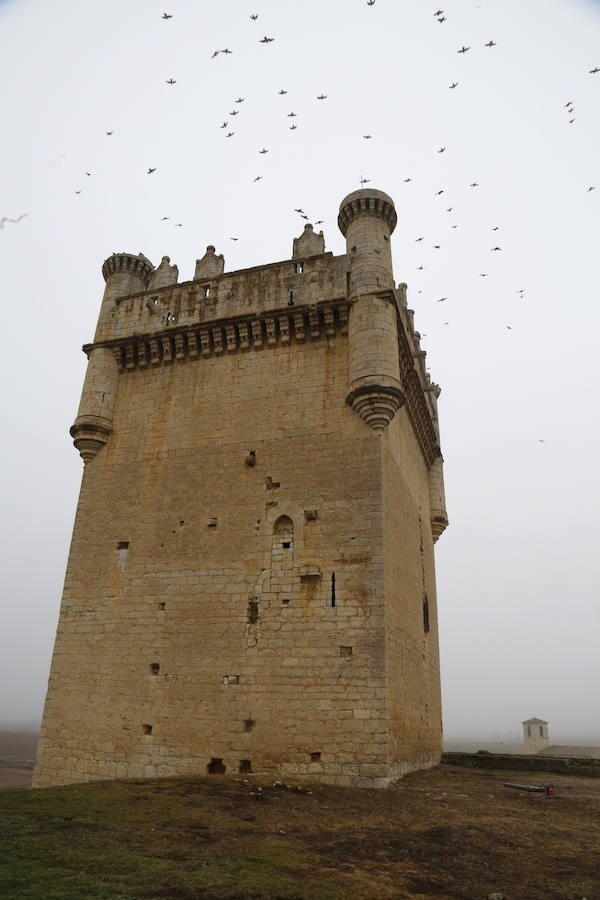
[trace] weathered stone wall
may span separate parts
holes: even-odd
[[[375,762],[385,769],[385,708],[379,440],[344,403],[348,353],[344,336],[332,339],[125,373],[121,376],[111,441],[86,467],[68,567],[38,761],[38,784],[108,778],[206,772],[211,759],[220,759],[232,773],[247,759],[255,771],[321,775],[341,783],[358,782]],[[290,548],[273,547],[273,525],[282,514],[294,522]],[[249,451],[254,451],[255,466],[245,464]],[[335,603],[332,607],[332,577],[335,573]]]
[[[398,777],[409,770],[438,764],[442,748],[442,730],[437,616],[433,541],[430,520],[428,470],[409,422],[406,409],[401,408],[383,436],[383,508],[384,522],[387,710],[389,766]]]

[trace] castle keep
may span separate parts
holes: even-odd
[[[309,224],[294,244],[291,260],[228,273],[212,246],[197,263],[194,280],[180,284],[167,256],[156,269],[143,255],[113,254],[102,266],[106,284],[94,342],[83,347],[89,360],[80,406],[71,434],[85,464],[65,582],[34,779],[35,786],[118,778],[253,772],[380,788],[408,771],[438,763],[442,740],[434,543],[447,525],[437,414],[438,387],[430,381],[403,283],[395,288],[389,244],[397,217],[391,197],[378,190],[359,190],[343,199],[337,221],[347,243],[347,253],[334,257]]]

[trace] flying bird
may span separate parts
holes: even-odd
[[[164,11],[161,18],[164,20],[168,20],[172,18],[173,18],[173,16],[172,14],[168,14],[165,12]]]
[[[240,239],[237,237],[230,237],[230,240],[234,241],[238,241]]]
[[[445,152],[446,147],[445,146],[438,149],[438,153],[442,153]]]
[[[491,40],[483,46],[488,47],[492,47],[496,46],[496,43],[492,40]]]
[[[221,50],[222,53],[228,55],[228,54],[232,54],[233,51],[227,48]]]
[[[263,176],[258,176],[254,178],[253,183],[255,183],[262,179]]]
[[[318,95],[317,98],[318,100],[322,100],[327,99],[327,95],[321,94],[322,95]]]
[[[436,191],[436,196],[438,196],[444,193],[444,189],[440,189],[437,193]]]
[[[410,178],[406,178],[403,180],[405,184],[406,183],[413,181],[412,180],[414,179]]]
[[[363,185],[370,182],[370,179],[365,178],[361,177],[360,181],[361,185]]]
[[[259,151],[261,155],[262,154],[265,154],[269,152],[269,150],[265,148],[263,148]]]
[[[109,136],[113,135],[115,133],[112,131],[106,131],[106,135]]]
[[[256,21],[258,18],[258,14],[250,14],[250,16],[251,20]]]
[[[457,51],[457,53],[463,54],[467,52],[470,48],[470,47],[463,46],[462,48]]]
[[[183,223],[174,223],[174,227],[183,227]]]
[[[448,213],[453,211],[453,208],[451,207],[446,209],[446,213],[447,211]]]
[[[438,17],[442,15],[444,11],[440,9],[438,9],[433,15],[434,17]]]
[[[301,218],[303,218],[303,219],[308,221],[309,217],[306,215],[302,215]]]
[[[445,16],[440,16],[437,21],[441,24],[442,23],[447,20]]]
[[[439,249],[441,248],[440,245],[433,245],[433,249]]]
[[[369,6],[373,6],[375,4],[375,0],[367,0],[367,5]]]
[[[421,266],[417,267],[418,272],[419,271],[421,271],[425,268],[422,266]]]
[[[90,176],[93,174],[87,171],[85,171],[86,176]]]
[[[219,55],[220,51],[219,50],[215,50],[212,55],[211,58],[212,59]]]
[[[480,273],[480,277],[487,277],[487,273]]]
[[[315,223],[315,225],[323,224],[324,222],[324,220],[317,220]]]
[[[235,134],[234,132],[228,132],[226,136],[228,138],[229,138]]]
[[[415,242],[419,242],[423,240],[424,238],[425,237],[420,237],[416,239],[415,238]]]
[[[239,97],[239,98],[235,100],[235,103],[239,104],[243,102],[244,102],[245,98],[241,97]]]
[[[156,171],[156,167],[153,168],[149,167],[147,173],[148,175],[153,173]]]
[[[278,92],[279,95],[284,95],[288,93],[288,91],[283,89],[280,89]]]
[[[27,212],[18,216],[17,218],[3,217],[0,220],[0,229],[4,229],[4,223],[9,222],[15,224],[19,223],[23,218],[27,217]],[[77,191],[74,193],[79,193],[82,191]]]
[[[508,330],[512,330],[512,327],[508,325],[506,325],[506,327]]]
[[[591,70],[588,72],[591,74],[597,74],[599,71],[600,73],[600,68],[596,66]]]
[[[588,186],[587,192],[590,192],[594,190],[595,188],[595,186],[590,186],[589,188]]]
[[[543,439],[538,439],[538,442],[542,443],[546,443],[547,442]]]
[[[372,139],[372,135],[368,134],[367,135],[363,135],[363,138],[367,140]]]
[[[563,106],[566,108],[567,108],[574,105],[574,101],[569,101]]]
[[[470,184],[470,187],[477,187],[480,185],[476,182],[474,182]]]
[[[239,112],[238,110],[234,110],[229,112],[229,115],[234,116],[236,116]]]
[[[445,297],[442,297],[442,298],[436,301],[436,302],[440,303],[443,302],[449,298]]]
[[[76,190],[74,193],[77,195],[79,195],[81,192],[81,190]]]
[[[304,210],[300,208],[296,208],[293,210],[300,214],[304,214]]]
[[[499,246],[495,246],[497,247],[491,248],[491,252],[501,251],[502,247],[501,249]]]
[[[499,230],[499,226],[496,226],[491,229],[492,231],[496,231]]]
[[[569,120],[569,124],[573,124],[575,120],[575,118]]]
[[[224,121],[220,127],[222,129],[226,128],[228,125],[228,121]]]
[[[294,112],[290,112],[290,113],[286,115],[289,117],[295,117],[298,115]]]
[[[292,125],[288,127],[290,127],[290,130],[296,130],[298,126],[295,124]]]
[[[458,86],[458,82],[453,82],[449,87],[449,89],[454,89]]]
[[[161,221],[169,220],[170,218],[171,217],[164,216],[162,218],[161,216]]]
[[[274,41],[274,38],[270,38],[266,36],[258,42],[267,44]]]
[[[174,85],[176,82],[177,81],[172,78],[171,78],[165,82],[170,85]]]

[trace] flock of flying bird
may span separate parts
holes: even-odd
[[[233,108],[228,113],[228,117],[220,124],[220,129],[225,131],[225,139],[232,139],[236,133],[230,123],[240,112],[241,104],[245,102],[245,97],[240,96],[233,101]],[[573,101],[569,101],[563,105],[569,117],[569,124],[574,124],[575,120],[573,114],[575,107]],[[285,115],[292,120],[288,127],[292,132],[298,128],[296,111],[292,110]],[[221,55],[230,56],[234,52],[230,47],[212,51],[211,60]],[[442,8],[432,14],[440,25],[448,20]],[[23,214],[15,219],[4,217],[0,220],[0,229],[4,227],[5,222],[17,223],[28,214]],[[258,42],[266,46],[272,44],[276,39],[265,34]],[[462,45],[456,52],[463,56],[471,50],[470,45]],[[295,212],[307,222],[309,217],[302,208],[296,208]],[[496,42],[492,38],[483,45],[487,50],[496,47]],[[164,11],[161,17],[165,21],[173,20],[174,14]],[[316,96],[316,100],[322,102],[328,99],[327,93],[322,92]],[[360,180],[361,187],[365,187],[371,180],[361,175]],[[166,82],[171,88],[177,84],[177,80],[171,76]],[[600,67],[594,66],[588,73],[592,75],[600,74]],[[255,23],[259,18],[259,14],[254,12],[249,14],[249,18]],[[452,81],[449,86],[449,90],[455,90],[459,85],[459,81]],[[263,147],[257,152],[264,157],[269,151],[269,147]],[[149,166],[146,175],[152,175],[157,171],[157,167]],[[373,140],[374,134],[366,133],[361,136],[367,141]],[[502,250],[502,246],[496,245],[489,249],[496,254]],[[281,87],[277,92],[282,98],[289,92]],[[475,189],[479,187],[478,181],[472,181],[468,187]],[[366,5],[372,8],[375,4],[376,0],[366,0]],[[254,183],[261,181],[264,175],[256,175],[253,179]],[[518,289],[517,292],[523,300],[525,295],[525,289]],[[434,196],[442,196],[446,190],[441,187]],[[114,130],[106,130],[105,134],[109,137],[114,135]],[[438,304],[447,301],[448,297],[442,297],[437,300]],[[442,155],[447,149],[443,145],[437,152]],[[487,278],[488,272],[479,272],[480,278]],[[441,244],[436,243],[431,246],[436,250],[441,249]],[[413,182],[413,177],[405,177],[404,183]],[[451,206],[446,209],[446,213],[452,213],[455,208]],[[162,216],[161,221],[170,221],[170,216]],[[421,236],[415,239],[420,244],[425,238]],[[588,192],[595,190],[595,185],[588,186]],[[174,227],[183,227],[183,223],[173,223]],[[491,230],[495,232],[499,231],[499,226],[494,226]],[[320,219],[313,224],[322,224],[324,220]],[[82,190],[77,188],[75,195],[81,194]],[[417,271],[423,271],[424,267],[420,264]],[[92,172],[85,171],[86,176],[92,176]],[[237,241],[239,237],[231,237],[231,241]],[[454,224],[450,227],[455,230],[458,225]],[[511,325],[506,325],[507,330],[511,330]]]

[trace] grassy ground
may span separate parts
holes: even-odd
[[[309,793],[275,786],[251,775],[247,781],[219,776],[193,780],[173,779],[148,782],[100,783],[42,790],[11,789],[0,792],[0,895],[3,899],[108,898],[115,900],[134,898],[195,898],[289,900],[342,900],[413,897],[484,898],[497,891],[507,898],[600,898],[600,780],[553,775],[555,798],[504,789],[503,780],[515,780],[515,773],[487,772],[442,766],[432,771],[412,774],[387,791],[363,791],[312,785]]]

